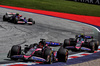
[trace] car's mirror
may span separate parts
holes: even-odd
[[[29,45],[24,45],[27,46]]]

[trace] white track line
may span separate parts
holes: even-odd
[[[100,31],[98,28],[91,25],[91,27],[95,28],[99,33]]]

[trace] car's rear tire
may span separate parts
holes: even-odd
[[[63,48],[62,46],[58,51],[57,53],[58,61],[62,62],[66,62],[68,58],[68,50]]]
[[[66,39],[65,38],[63,47],[65,48],[67,46],[75,46],[76,44],[76,39],[74,38],[68,38],[70,39]]]
[[[100,43],[96,40],[94,41],[95,45],[95,50],[98,50],[99,44]]]
[[[89,51],[93,53],[95,50],[95,43],[94,42],[90,42],[90,47],[91,51]]]
[[[77,42],[75,38],[69,38],[70,44],[70,46],[76,46],[76,42]]]
[[[69,38],[70,41],[76,41],[76,39],[74,38]]]

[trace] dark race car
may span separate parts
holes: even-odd
[[[9,13],[7,12],[3,17],[3,21],[6,21],[11,22],[17,24],[17,23],[20,24],[31,24],[29,25],[35,24],[35,21],[31,18],[26,19],[26,17],[21,17],[23,16],[18,14],[20,13]]]
[[[44,43],[44,39],[42,43],[42,39],[39,43],[40,44],[35,44],[37,43],[33,44],[29,45],[31,46],[25,45],[26,47],[23,49],[21,49],[21,46],[17,45],[12,46],[11,50],[9,51],[7,57],[12,59],[13,60],[17,60],[20,59],[18,60],[29,61],[39,61],[40,62],[52,64],[52,62],[61,61],[62,62],[66,62],[68,58],[68,50],[63,48],[62,46],[54,46],[52,47],[47,45],[49,44]]]
[[[76,35],[76,38],[72,38],[66,39],[65,38],[63,47],[69,49],[77,51],[77,50],[81,51],[82,50],[86,50],[90,52],[95,52],[93,51],[98,50],[99,43],[96,39],[95,41],[92,36],[88,36],[80,35]]]

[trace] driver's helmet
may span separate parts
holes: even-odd
[[[8,15],[8,13],[5,14]]]
[[[84,35],[82,32],[81,35]]]
[[[18,14],[20,13],[16,13],[16,16],[20,15]]]
[[[26,17],[23,18],[26,19]]]
[[[38,47],[41,48],[43,48],[43,44],[41,43],[39,43]]]
[[[47,43],[43,40],[39,42],[39,46],[37,47],[43,48],[46,44]]]
[[[84,38],[84,34],[82,32],[81,34],[81,38]]]

